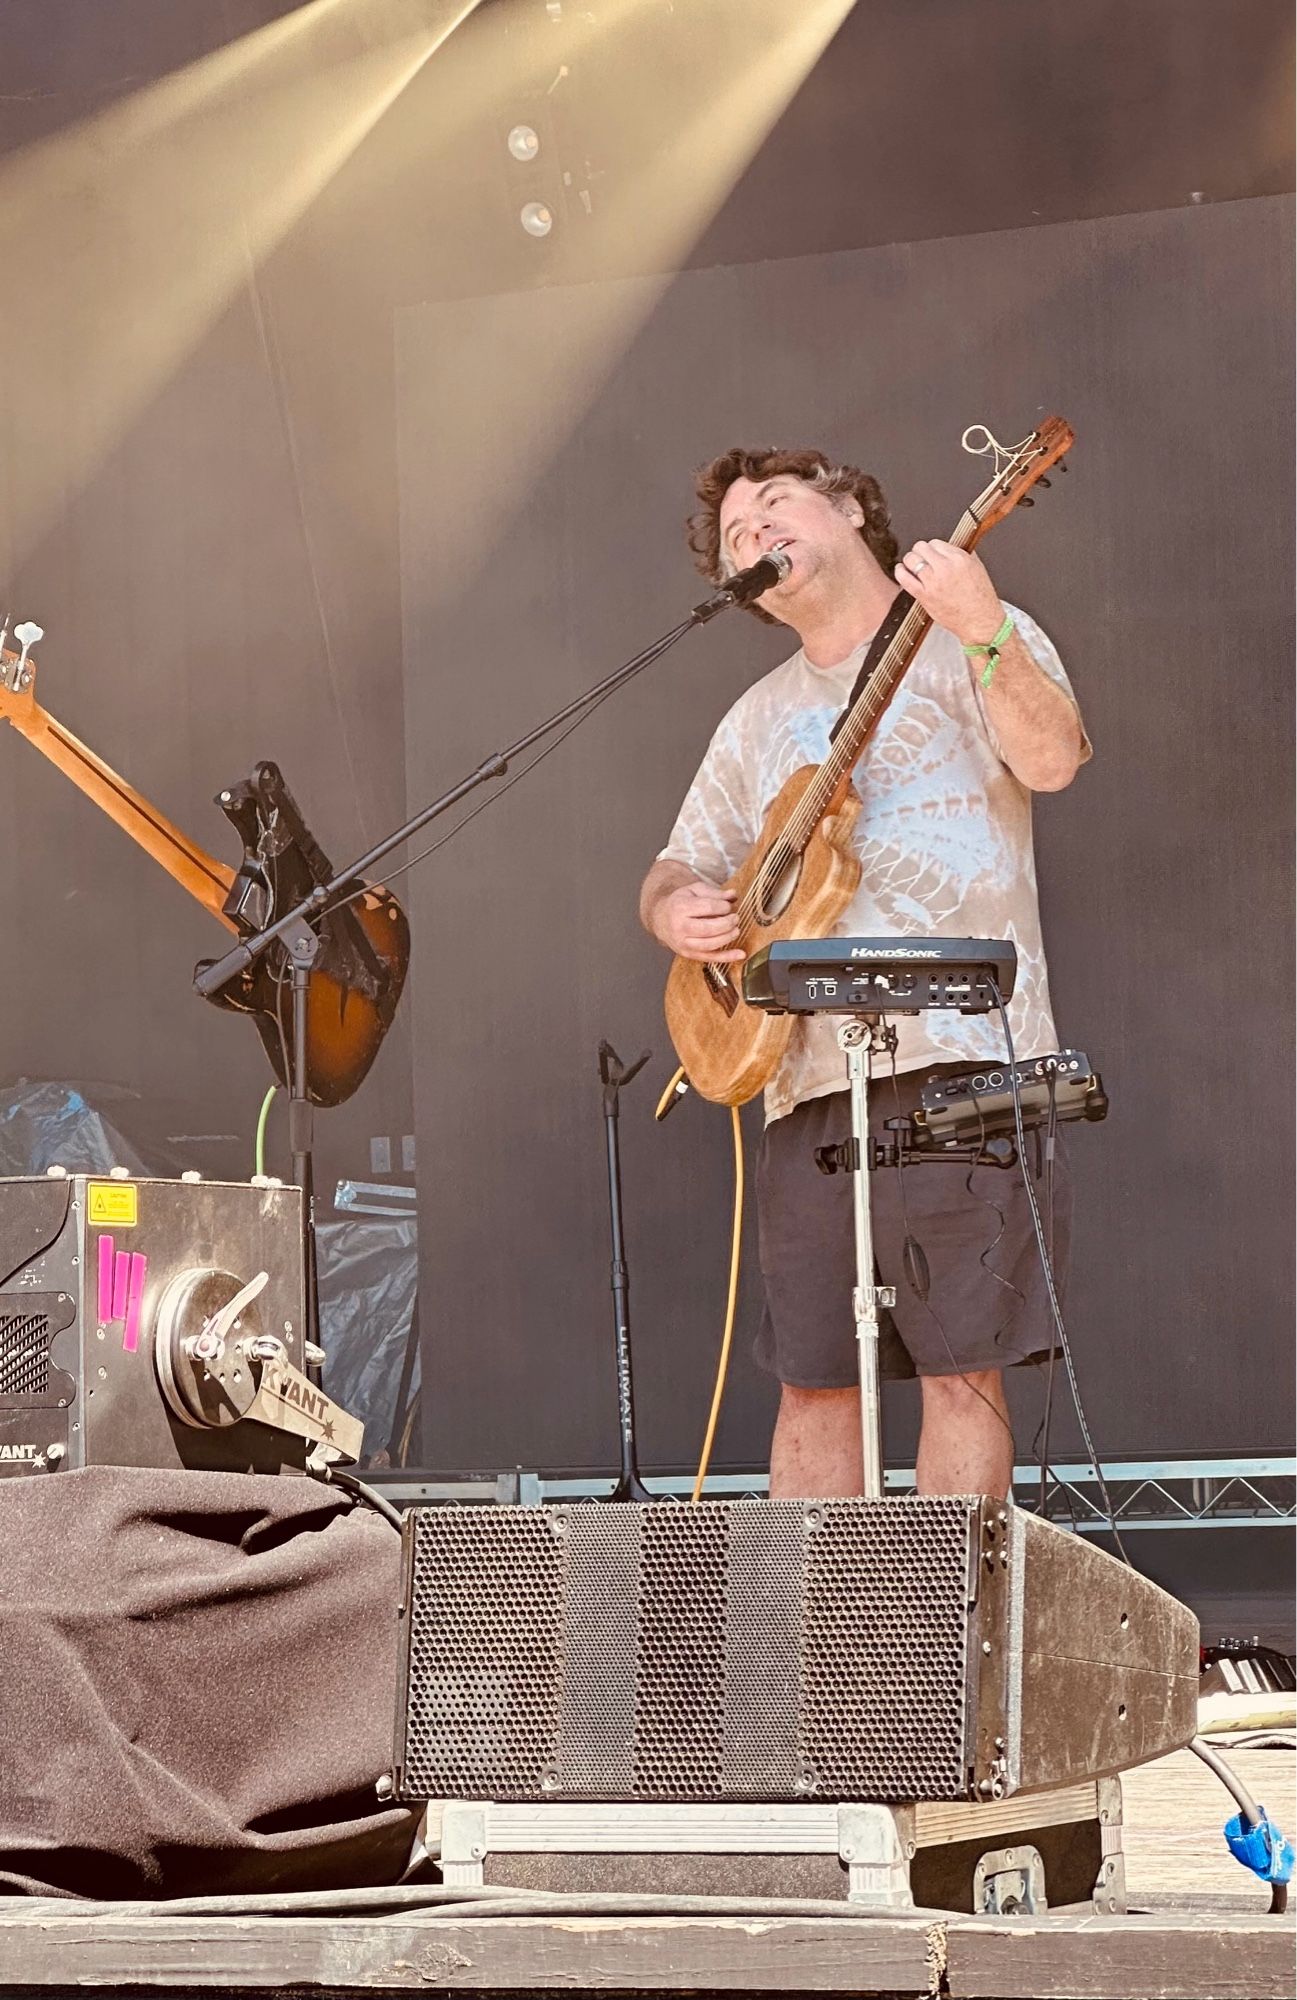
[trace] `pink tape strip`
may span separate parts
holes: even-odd
[[[130,1259],[127,1252],[115,1253],[110,1319],[117,1320],[124,1318],[126,1309]]]
[[[112,1235],[105,1233],[100,1235],[98,1242],[97,1317],[99,1324],[105,1324],[112,1316],[112,1301],[114,1258],[114,1247]]]
[[[133,1353],[137,1350],[139,1342],[139,1327],[148,1260],[146,1254],[132,1253],[129,1259],[129,1275],[123,1344],[124,1351]]]

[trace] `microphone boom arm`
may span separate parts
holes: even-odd
[[[363,882],[391,852],[487,782],[505,776],[511,763],[528,748],[612,693],[658,659],[690,631],[736,603],[746,601],[741,592],[767,588],[789,570],[788,558],[773,554],[728,580],[714,596],[699,604],[672,629],[509,746],[488,756],[468,775],[438,797],[407,822],[325,882],[317,885],[296,905],[271,925],[239,941],[222,957],[194,974],[194,990],[208,1000],[278,940],[290,943],[290,932],[323,917],[338,903],[359,892]],[[769,582],[756,576],[769,570]]]

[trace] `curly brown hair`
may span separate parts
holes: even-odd
[[[824,452],[810,448],[798,450],[733,447],[696,471],[695,491],[700,508],[687,519],[687,539],[700,574],[715,583],[723,582],[719,520],[721,503],[728,488],[741,477],[758,483],[786,474],[796,476],[817,491],[835,499],[850,495],[858,502],[864,517],[860,535],[887,576],[891,576],[897,561],[898,547],[885,497],[876,479],[854,466],[833,463]],[[755,602],[745,607],[765,623],[778,623]]]

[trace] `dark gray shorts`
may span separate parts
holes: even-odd
[[[907,1230],[897,1169],[880,1169],[869,1175],[877,1282],[896,1286],[897,1307],[881,1313],[880,1370],[889,1379],[993,1370],[1047,1358],[1053,1343],[1053,1324],[1020,1167],[1009,1170],[925,1161],[902,1170],[909,1233],[923,1246],[930,1279],[926,1306],[907,1280],[902,1251]],[[850,1387],[859,1379],[851,1301],[855,1275],[851,1175],[825,1175],[816,1167],[815,1150],[850,1136],[850,1098],[846,1090],[807,1101],[766,1127],[757,1164],[759,1237],[766,1306],[754,1350],[759,1364],[789,1386],[820,1388]],[[933,1066],[892,1078],[887,1074],[870,1086],[870,1125],[875,1137],[885,1138],[884,1120],[900,1115],[917,1109],[921,1084],[932,1076],[973,1073],[968,1065]],[[1068,1259],[1073,1189],[1060,1134],[1054,1173],[1053,1264],[1060,1297]],[[1035,1143],[1028,1132],[1027,1155],[1043,1220],[1047,1221],[1043,1178],[1035,1180]]]

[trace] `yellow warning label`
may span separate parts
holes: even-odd
[[[88,1220],[91,1225],[110,1227],[134,1227],[137,1223],[137,1189],[134,1184],[120,1182],[92,1183],[88,1187]]]

